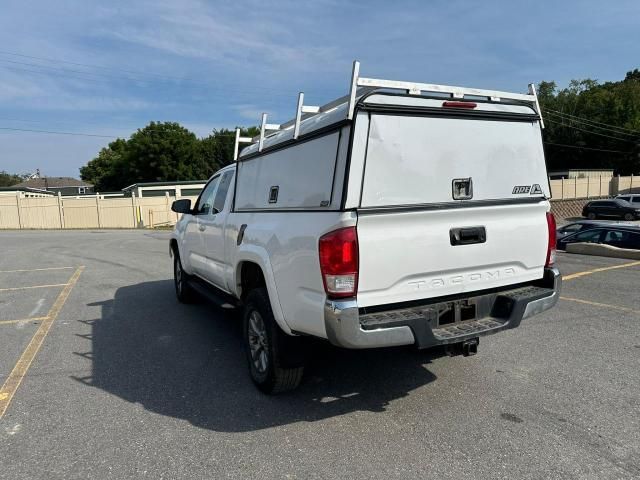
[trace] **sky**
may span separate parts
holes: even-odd
[[[502,1],[442,0],[357,2],[333,0],[299,1],[113,0],[106,2],[79,0],[2,0],[0,12],[0,169],[13,173],[40,172],[50,176],[79,176],[79,169],[116,137],[125,137],[152,121],[178,121],[201,137],[216,129],[256,125],[262,112],[267,112],[271,123],[283,123],[294,116],[298,91],[305,91],[305,104],[324,104],[348,92],[352,60],[360,60],[362,76],[524,92],[528,83],[554,79],[562,87],[574,78],[592,78],[600,81],[621,80],[627,71],[640,67],[640,4],[637,0],[595,1]],[[74,133],[68,135],[20,130]]]

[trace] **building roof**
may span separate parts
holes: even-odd
[[[84,181],[70,177],[42,177],[40,178],[33,178],[25,181],[13,186],[14,187],[22,187],[46,190],[52,188],[77,187],[93,187],[93,185]]]
[[[22,192],[34,193],[50,195],[54,195],[54,193],[49,191],[38,189],[31,188],[27,187],[22,187],[18,185],[7,187],[0,187],[0,193],[4,193],[9,192],[9,193]]]
[[[176,181],[156,182],[135,183],[122,189],[122,191],[129,191],[136,188],[140,187],[163,186],[189,185],[206,184],[208,180],[203,180]]]

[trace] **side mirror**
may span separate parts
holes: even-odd
[[[179,199],[181,200],[177,200],[172,203],[171,210],[177,213],[188,214],[192,213],[191,212],[191,200],[189,199]]]

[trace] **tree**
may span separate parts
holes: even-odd
[[[200,141],[201,155],[203,161],[209,170],[209,174],[206,178],[219,169],[233,162],[233,153],[235,141],[235,130],[221,129],[219,130],[214,130],[208,137],[204,138]],[[256,137],[259,133],[258,127],[240,128],[240,135],[247,137]],[[243,145],[241,145],[240,152]]]
[[[94,185],[94,190],[98,192],[115,191],[121,190],[125,185],[122,184],[122,171],[124,158],[126,154],[127,145],[127,141],[123,139],[117,139],[99,152],[97,157],[90,161],[84,166],[80,168],[80,173],[81,179]]]
[[[5,171],[0,171],[0,187],[6,187],[15,185],[22,182],[24,178],[19,175],[14,174],[10,174]]]
[[[199,139],[189,130],[174,122],[153,122],[134,133],[128,140],[119,139],[111,143],[100,151],[97,156],[80,169],[81,178],[93,184],[97,191],[109,191],[120,190],[129,185],[142,182],[204,180],[210,177],[214,172],[233,161],[233,154],[235,131],[225,129],[215,130],[205,138]],[[256,136],[259,132],[258,128],[252,127],[248,129],[241,129],[241,136]]]
[[[640,158],[637,153],[640,142],[640,71],[636,69],[627,73],[624,81],[600,83],[593,79],[572,80],[567,88],[558,90],[554,82],[541,82],[538,87],[540,100],[546,127],[543,133],[548,165],[550,170],[573,168],[612,168],[619,174],[640,173]]]

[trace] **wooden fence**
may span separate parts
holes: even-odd
[[[171,204],[176,198],[171,196],[142,198],[131,197],[105,198],[99,196],[87,198],[68,198],[57,196],[38,198],[27,198],[19,194],[0,196],[0,229],[63,229],[112,228],[150,228],[167,225],[175,225],[179,215],[171,211]],[[197,197],[180,197],[191,199],[194,203]]]

